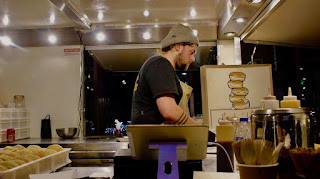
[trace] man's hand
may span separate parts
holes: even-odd
[[[190,114],[186,114],[176,103],[174,94],[165,94],[167,95],[163,95],[157,98],[156,101],[158,108],[161,114],[166,120],[168,123],[173,124],[188,124],[197,125],[199,124],[188,115]]]

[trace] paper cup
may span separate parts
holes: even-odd
[[[278,165],[278,162],[277,164],[265,165],[253,165],[237,164],[238,166],[240,175],[240,179],[276,179],[276,169]]]

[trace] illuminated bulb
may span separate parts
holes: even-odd
[[[236,35],[236,33],[234,32],[228,32],[223,34],[226,36],[231,37]]]
[[[193,35],[196,36],[198,35],[198,30],[193,30]]]
[[[104,16],[102,12],[99,12],[98,15],[98,19],[101,20],[102,20]]]
[[[55,22],[55,15],[53,14],[51,14],[50,18],[50,22],[53,23]]]
[[[56,36],[52,35],[49,35],[48,39],[50,41],[48,42],[55,43],[57,39]]]
[[[105,35],[101,32],[99,33],[98,33],[96,37],[98,39],[96,40],[103,41],[105,39]]]
[[[244,18],[237,18],[233,20],[238,23],[242,23],[246,21],[248,19]]]
[[[150,33],[149,32],[145,32],[144,34],[143,32],[143,37],[145,40],[149,40],[151,37]]]
[[[5,36],[6,37],[2,37],[1,40],[3,45],[7,46],[11,44],[12,44],[11,39],[9,37]]]
[[[143,13],[145,17],[148,17],[149,15],[149,11],[147,10],[146,9]]]
[[[191,9],[190,13],[191,17],[195,17],[196,16],[196,12],[195,9]]]
[[[250,3],[256,4],[254,3],[259,3],[263,0],[251,0],[253,1]]]
[[[155,24],[154,27],[157,28],[160,26],[157,24]]]
[[[125,28],[129,29],[130,27],[131,29],[131,25],[126,25]]]
[[[9,23],[9,19],[7,15],[5,15],[2,21],[5,26],[7,26]]]

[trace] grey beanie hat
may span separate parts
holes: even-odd
[[[179,24],[173,27],[172,27],[168,34],[161,42],[161,47],[162,49],[169,46],[177,43],[186,42],[192,43],[198,45],[199,45],[199,41],[197,37],[193,33],[193,29],[192,31],[191,27],[182,25],[183,24]]]

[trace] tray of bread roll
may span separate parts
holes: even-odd
[[[29,178],[29,174],[48,173],[54,171],[72,162],[69,157],[70,148],[62,148],[59,144],[54,144],[42,149],[39,145],[31,145],[26,148],[20,145],[10,146],[5,147],[0,149],[0,179],[12,179]]]

